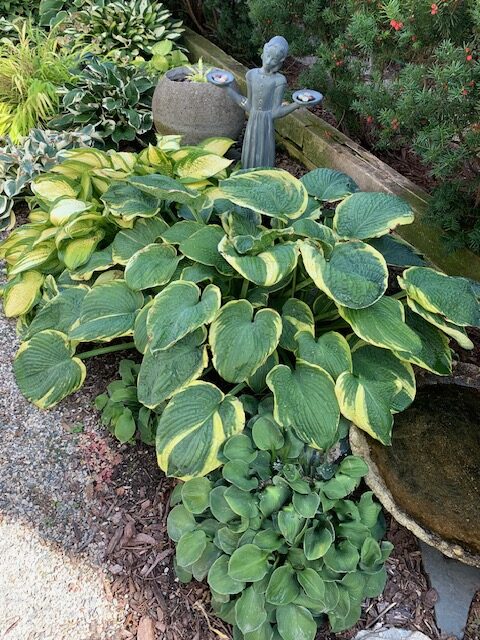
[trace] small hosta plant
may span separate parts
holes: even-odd
[[[153,124],[151,108],[153,93],[156,83],[151,74],[141,68],[131,66],[127,67],[118,66],[112,62],[107,62],[94,59],[85,65],[72,88],[63,95],[62,105],[64,114],[51,121],[48,125],[56,129],[75,128],[88,124],[93,126],[106,145],[118,147],[120,143],[133,141],[137,137],[150,131]]]
[[[7,138],[5,146],[0,146],[0,229],[11,228],[15,222],[15,216],[13,210],[15,199],[30,193],[29,187],[33,179],[40,174],[51,170],[62,158],[62,152],[77,147],[91,146],[95,138],[95,130],[91,125],[77,131],[65,132],[37,129],[33,129],[21,144],[16,145]]]
[[[386,582],[385,562],[393,546],[380,540],[385,531],[380,506],[367,491],[358,500],[349,497],[369,468],[359,457],[348,456],[336,462],[310,448],[276,423],[268,406],[261,406],[261,413],[250,419],[245,433],[228,438],[223,448],[224,468],[206,478],[195,478],[177,486],[172,495],[173,508],[168,516],[167,530],[176,547],[175,566],[178,577],[184,582],[207,579],[212,595],[212,606],[217,615],[233,626],[233,638],[255,640],[278,638],[282,640],[314,640],[318,626],[327,619],[333,632],[351,628],[359,620],[363,599],[381,594]]]

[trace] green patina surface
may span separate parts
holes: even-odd
[[[399,234],[418,248],[438,267],[451,275],[459,275],[480,280],[480,257],[465,249],[450,253],[443,243],[441,229],[424,220],[430,197],[427,193],[323,120],[309,112],[298,111],[276,122],[277,140],[292,157],[301,162],[309,169],[319,166],[329,167],[343,171],[351,176],[359,185],[362,190],[391,192],[400,196],[410,203],[415,213],[415,222],[411,225],[403,226],[398,229]],[[241,90],[246,91],[245,74],[248,69],[208,40],[188,29],[185,38],[189,50],[193,59],[203,58],[205,62],[221,68],[229,69],[234,75]]]

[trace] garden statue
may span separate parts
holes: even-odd
[[[249,70],[246,75],[247,89],[247,98],[232,88],[233,76],[230,72],[216,69],[211,71],[207,76],[208,80],[215,85],[226,87],[229,94],[236,103],[248,113],[249,117],[242,149],[242,168],[273,167],[275,163],[275,136],[274,121],[289,114],[302,106],[312,106],[318,104],[324,96],[313,90],[296,91],[293,95],[294,103],[284,104],[283,99],[287,84],[286,78],[279,71],[288,53],[288,42],[281,36],[276,36],[264,45],[262,57],[263,67]]]

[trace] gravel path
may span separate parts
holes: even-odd
[[[99,640],[113,637],[121,627],[124,611],[104,590],[104,575],[99,568],[104,552],[104,542],[97,534],[96,498],[92,489],[93,481],[108,472],[118,455],[112,450],[91,408],[95,390],[92,386],[63,403],[61,407],[48,412],[40,411],[24,399],[15,384],[12,369],[12,362],[17,346],[14,323],[5,319],[0,312],[0,377],[2,388],[0,402],[0,638],[7,640]]]

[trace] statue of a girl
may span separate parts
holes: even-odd
[[[275,137],[274,120],[285,116],[302,106],[310,106],[296,102],[285,105],[282,104],[287,82],[286,78],[279,71],[288,53],[288,42],[281,36],[276,36],[264,45],[262,57],[263,67],[249,70],[246,75],[247,89],[247,98],[228,85],[227,91],[234,101],[246,111],[249,115],[242,151],[242,168],[273,167],[275,163]]]

